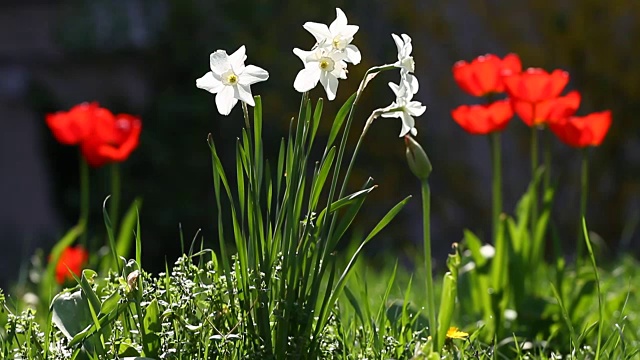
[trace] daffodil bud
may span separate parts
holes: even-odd
[[[413,173],[416,177],[422,181],[426,181],[428,178],[432,170],[432,166],[428,157],[426,153],[418,142],[410,136],[405,136],[406,154],[407,160],[410,168]]]

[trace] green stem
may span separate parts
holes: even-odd
[[[589,165],[587,149],[581,149],[581,187],[580,210],[580,219],[578,227],[577,245],[576,254],[576,262],[579,262],[581,260],[583,253],[584,233],[582,227],[582,222],[586,217],[586,209],[588,194],[588,179]]]
[[[119,164],[114,162],[111,166],[110,183],[111,181],[111,195],[109,205],[109,214],[111,220],[112,228],[116,235],[118,231],[119,209],[121,186]]]
[[[373,122],[378,116],[378,111],[374,111],[371,115],[367,120],[360,136],[353,151],[349,164],[346,171],[344,180],[338,198],[341,198],[344,194],[353,166],[361,145],[366,134],[367,134],[368,130]]]
[[[495,247],[498,238],[498,234],[500,226],[500,216],[502,212],[502,175],[501,152],[501,147],[500,132],[494,132],[490,135],[491,151],[493,172],[492,187],[492,214],[493,236],[493,242]]]
[[[426,275],[426,291],[428,311],[429,321],[429,332],[432,338],[432,344],[436,344],[438,344],[437,333],[435,298],[433,280],[432,260],[431,251],[430,217],[430,189],[427,181],[423,181],[421,184],[422,202],[423,208],[423,226],[424,248],[425,265]],[[432,349],[436,348],[432,345]]]
[[[551,176],[551,133],[547,130],[543,135],[543,141],[544,167],[543,190],[542,194],[543,198],[550,186]]]
[[[86,233],[89,215],[89,210],[90,206],[89,202],[90,191],[89,187],[90,185],[90,181],[89,168],[87,163],[82,155],[80,155],[80,207],[79,216],[78,227],[81,233],[81,243],[86,250],[87,246],[87,238]]]
[[[248,132],[250,128],[251,129],[249,118],[248,110],[247,105],[244,101],[241,101],[242,104],[243,114],[245,121],[245,125]]]
[[[530,240],[531,246],[536,236],[536,230],[538,219],[538,196],[537,191],[538,185],[536,179],[536,174],[538,167],[538,130],[536,125],[531,126],[531,173],[532,177],[531,202],[531,235]]]

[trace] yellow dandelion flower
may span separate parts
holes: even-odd
[[[446,337],[448,339],[466,339],[469,335],[468,333],[461,331],[456,327],[451,327],[447,330]]]

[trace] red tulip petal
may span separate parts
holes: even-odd
[[[535,105],[531,103],[524,101],[520,100],[512,99],[512,106],[514,111],[527,126],[533,126],[535,122],[534,119],[534,109]]]
[[[473,106],[464,105],[460,106],[452,111],[452,117],[463,129],[471,134],[484,135],[496,131],[500,131],[504,129],[513,115],[509,100],[501,100],[493,103],[488,106],[482,105],[471,105]]]

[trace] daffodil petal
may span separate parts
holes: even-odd
[[[329,29],[326,24],[324,24],[313,22],[306,22],[303,26],[304,30],[305,29],[313,35],[316,40],[316,42],[321,43],[332,37]]]
[[[352,64],[357,65],[361,60],[361,54],[359,50],[355,45],[349,44],[345,49],[346,55],[346,59],[348,59]]]
[[[305,68],[300,71],[297,75],[294,81],[294,87],[296,91],[301,92],[305,92],[310,90],[314,88],[317,84],[320,78],[321,69],[315,64],[306,64]]]
[[[294,48],[293,51],[294,54],[300,58],[302,62],[306,64],[307,63],[307,59],[315,52],[313,51],[306,51],[298,48]]]
[[[233,87],[234,93],[234,98],[244,101],[246,103],[251,106],[255,106],[254,98],[253,97],[249,85],[241,85],[241,84]]]
[[[411,74],[406,74],[406,84],[411,94],[415,94],[418,92],[419,88],[419,83],[416,76],[415,76]]]
[[[399,55],[399,61],[400,59],[400,54],[402,53],[403,45],[404,45],[402,40],[399,36],[395,34],[391,34],[395,44],[397,48],[397,51]]]
[[[340,33],[346,27],[348,22],[346,16],[343,11],[339,8],[336,8],[336,18],[329,26],[329,30],[331,34],[336,35]]]
[[[415,116],[419,116],[423,115],[426,110],[426,106],[422,105],[420,102],[416,101],[412,101],[405,105],[406,110],[410,115]]]
[[[388,85],[396,96],[396,97],[400,97],[402,95],[401,92],[400,85],[393,83],[394,82],[389,82]]]
[[[219,80],[214,77],[212,72],[207,72],[203,77],[196,79],[196,87],[203,89],[212,93],[216,93],[220,91],[224,85]]]
[[[233,87],[229,86],[225,86],[221,91],[217,93],[215,100],[218,110],[221,115],[229,115],[232,109],[238,101],[234,96],[234,91]]]
[[[242,73],[239,77],[239,83],[243,85],[249,85],[266,80],[270,77],[267,71],[259,67],[252,65],[247,65]]]
[[[359,26],[355,25],[346,25],[341,29],[340,33],[343,37],[348,38],[353,38],[353,37],[357,32],[359,30]]]
[[[243,72],[245,67],[244,63],[247,57],[246,54],[246,49],[244,45],[241,45],[235,52],[228,56],[229,62],[233,70],[237,75]]]
[[[218,75],[218,76],[229,70],[231,67],[229,60],[229,56],[227,55],[226,51],[222,50],[218,50],[210,55],[210,67],[213,73]]]
[[[408,113],[403,111],[400,115],[401,115],[402,123],[402,128],[401,130],[400,137],[402,137],[411,131],[415,126],[415,122],[414,118],[409,115]]]
[[[339,82],[337,78],[329,73],[325,72],[321,72],[319,80],[325,89],[327,96],[328,100],[331,101],[335,99]]]

